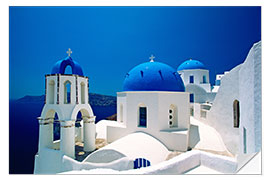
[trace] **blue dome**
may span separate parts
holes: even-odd
[[[72,74],[76,74],[82,76],[83,76],[83,72],[81,67],[77,62],[72,60],[73,59],[70,56],[66,57],[66,58],[55,63],[51,72],[51,74],[64,74],[65,72],[65,68],[69,65],[71,66],[72,70]]]
[[[181,78],[175,70],[171,67],[163,63],[155,62],[147,62],[139,65],[135,67],[126,75],[123,86],[123,91],[185,91],[185,88],[183,82]]]
[[[191,60],[188,60],[184,62],[178,67],[177,71],[192,69],[206,69],[205,65],[199,61],[198,60],[194,60],[190,59]]]

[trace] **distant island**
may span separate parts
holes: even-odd
[[[89,93],[89,101],[91,106],[116,106],[116,97],[114,96],[104,95],[93,93]],[[45,99],[45,95],[37,96],[33,96],[27,95],[21,98],[16,100],[16,102],[21,103],[44,103]]]

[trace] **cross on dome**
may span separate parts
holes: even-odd
[[[155,58],[153,55],[153,54],[149,57],[150,61],[150,62],[154,62],[154,58]]]
[[[72,52],[70,48],[69,48],[67,52],[66,53],[68,54],[69,58]]]

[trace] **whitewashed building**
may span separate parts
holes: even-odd
[[[42,110],[41,116],[38,118],[39,122],[39,143],[38,152],[35,157],[35,173],[57,172],[61,166],[61,160],[64,155],[74,159],[75,157],[75,142],[80,142],[84,143],[84,151],[88,152],[95,150],[95,117],[91,108],[88,102],[88,77],[84,76],[81,66],[69,56],[68,57],[57,62],[54,66],[51,73],[46,75],[45,88],[46,93],[45,104]],[[54,140],[54,127],[58,122],[60,126],[60,140]],[[65,70],[69,65],[72,70],[72,74],[66,74]],[[81,114],[80,121],[75,124],[79,113]]]
[[[161,142],[170,150],[186,151],[188,147],[189,127],[190,123],[189,116],[189,93],[185,92],[184,85],[181,79],[173,68],[163,63],[153,61],[153,59],[149,62],[143,63],[135,67],[129,72],[126,75],[123,86],[123,91],[117,93],[117,121],[119,125],[115,126],[107,126],[107,140],[109,143],[134,132],[143,132],[152,136]]]

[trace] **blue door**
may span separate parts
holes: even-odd
[[[134,165],[134,169],[137,169],[143,167],[147,167],[151,165],[150,161],[143,158],[137,158],[136,160],[135,158]]]

